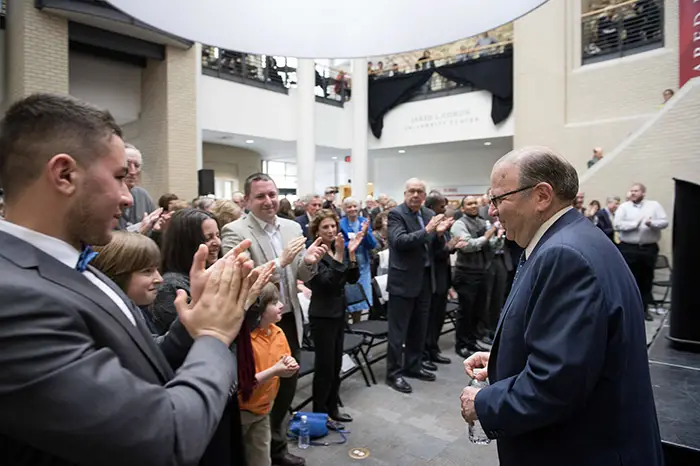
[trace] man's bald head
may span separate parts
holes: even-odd
[[[512,151],[497,161],[494,167],[494,174],[501,177],[507,176],[503,170],[497,172],[496,168],[511,165],[519,168],[518,178],[520,187],[535,186],[540,183],[546,183],[550,185],[555,196],[561,203],[570,204],[576,197],[579,186],[577,173],[574,167],[565,159],[551,149],[543,146],[529,146]]]

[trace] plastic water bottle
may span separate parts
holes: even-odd
[[[471,442],[478,445],[488,445],[491,441],[486,434],[479,421],[477,420],[472,424],[468,424],[468,435]],[[470,386],[479,389],[488,386],[488,381],[479,381],[475,378],[471,380]],[[475,376],[484,369],[474,369]]]
[[[307,416],[303,415],[301,418],[301,422],[299,427],[298,446],[299,449],[307,449],[310,444],[310,440],[308,422]]]

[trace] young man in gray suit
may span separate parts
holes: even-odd
[[[240,253],[249,243],[205,271],[206,247],[200,246],[191,272],[192,302],[188,305],[184,291],[175,299],[180,319],[161,340],[154,341],[138,309],[114,283],[87,263],[92,256],[86,244],[105,245],[123,210],[133,203],[124,179],[128,169],[121,131],[110,114],[68,96],[37,94],[11,105],[0,125],[0,174],[7,202],[7,221],[0,221],[0,412],[0,462],[4,465],[28,465],[63,466],[70,464],[110,466],[133,465],[198,465],[216,430],[236,382],[236,356],[228,349],[242,325],[247,288],[243,280],[253,266]]]
[[[277,214],[279,205],[278,190],[272,178],[262,173],[257,173],[248,177],[244,184],[245,201],[250,215],[226,225],[222,229],[222,248],[225,253],[247,239],[252,242],[248,252],[255,265],[261,265],[273,260],[277,267],[272,280],[279,284],[281,297],[284,307],[282,319],[277,325],[284,331],[294,358],[300,361],[300,349],[303,331],[303,323],[301,307],[297,295],[297,280],[309,281],[316,272],[316,264],[328,251],[325,246],[320,245],[320,239],[312,243],[308,249],[304,250],[305,239],[300,226],[296,221],[279,218]],[[271,455],[273,465],[300,466],[306,463],[304,459],[289,453],[287,449],[287,428],[285,419],[294,397],[297,380],[296,376],[281,379],[278,393],[270,413],[272,436]]]

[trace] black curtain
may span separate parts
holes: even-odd
[[[403,74],[391,77],[370,78],[368,90],[368,111],[369,123],[372,133],[376,138],[380,138],[382,133],[384,116],[392,109],[408,100],[429,80],[432,75],[434,70],[430,69],[429,70],[419,71],[407,74]]]
[[[493,123],[497,124],[505,120],[510,115],[513,105],[513,55],[511,51],[506,53],[468,61],[460,62],[436,68],[435,72],[449,80],[461,85],[471,85],[478,89],[486,90],[492,93],[492,110],[491,115]]]
[[[700,295],[697,290],[698,286],[696,272],[700,258],[700,217],[698,213],[700,209],[700,185],[687,181],[675,179],[675,191],[673,225],[673,263],[670,322],[670,330],[669,335],[672,340],[689,343],[693,343],[700,349],[700,313],[697,308],[700,304]]]
[[[380,138],[382,133],[384,116],[393,108],[411,99],[430,78],[434,72],[460,85],[471,85],[478,89],[486,90],[492,93],[492,110],[491,115],[494,125],[502,122],[510,115],[513,105],[513,54],[511,49],[502,54],[465,61],[439,67],[391,77],[370,79],[368,91],[369,121],[371,130],[375,137]]]

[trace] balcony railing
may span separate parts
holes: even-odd
[[[512,51],[513,44],[512,39],[480,46],[475,46],[468,48],[464,47],[455,54],[437,54],[433,56],[424,56],[415,61],[412,66],[408,64],[399,65],[395,63],[387,69],[368,69],[369,79],[380,79],[439,67],[456,63],[470,61],[482,58],[500,55]],[[434,72],[429,81],[416,93],[412,96],[411,100],[419,100],[447,95],[480,90],[470,85],[459,85]]]
[[[297,86],[296,59],[277,56],[249,54],[207,46],[202,47],[202,68],[204,74],[287,94],[289,88]],[[327,66],[316,64],[316,77],[317,101],[342,106],[345,101],[349,100],[350,94],[349,86],[350,80],[349,74],[341,70],[337,70]]]
[[[582,15],[582,65],[621,57],[663,47],[664,41],[664,6],[662,0],[631,0],[586,13]]]

